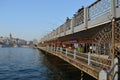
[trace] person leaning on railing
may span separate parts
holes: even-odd
[[[84,48],[80,45],[77,49],[78,52],[82,52],[83,53],[84,52]]]

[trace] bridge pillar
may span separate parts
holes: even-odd
[[[83,71],[81,71],[81,75],[80,80],[84,80],[84,75]]]
[[[107,72],[105,70],[101,70],[99,73],[99,80],[107,80]]]

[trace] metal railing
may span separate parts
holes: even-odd
[[[83,27],[83,24],[85,23],[86,26],[84,26],[84,28],[85,27],[90,26],[87,24],[89,20],[90,21],[91,21],[96,18],[96,19],[98,18],[98,23],[99,21],[99,19],[101,20],[99,17],[103,15],[107,16],[106,19],[106,20],[110,19],[109,20],[112,18],[113,14],[112,10],[113,12],[114,10],[112,9],[116,9],[117,6],[120,7],[120,0],[97,0],[97,1],[90,5],[91,6],[80,8],[82,9],[78,10],[78,12],[74,14],[74,15],[70,21],[66,23],[63,23],[60,27],[59,25],[60,30],[57,30],[56,28],[55,33],[57,34],[51,35],[51,32],[50,35],[43,36],[45,37],[41,39],[43,40],[42,41],[50,40],[56,38],[52,36],[55,36],[68,30],[73,29],[72,31],[74,32],[74,30],[77,30],[71,27],[77,27],[78,25],[82,25],[82,26],[79,27]],[[46,36],[48,36],[47,40],[46,37]],[[93,23],[95,22],[90,22]],[[112,5],[113,4],[115,5]]]
[[[111,63],[111,59],[107,59],[97,56],[99,57],[97,57],[90,53],[81,53],[75,50],[71,50],[66,48],[58,47],[52,47],[46,46],[48,47],[39,47],[45,50],[57,52],[64,55],[65,56],[70,58],[81,62],[85,64],[95,68],[100,69],[107,67],[111,68],[110,67],[111,64],[106,64],[105,62],[108,61]]]
[[[84,8],[82,8],[79,10],[78,11],[74,16],[74,24],[73,22],[74,25],[73,26],[75,27],[84,23]]]
[[[70,29],[71,24],[71,20],[70,18],[68,21],[67,20],[65,26],[66,24],[66,31]]]
[[[120,7],[120,0],[117,0],[117,6]]]
[[[92,5],[88,7],[88,16],[89,20],[90,20],[97,17],[102,15],[108,12],[110,12],[110,0],[98,0],[97,2],[92,4]]]
[[[64,32],[65,26],[64,24],[60,26],[60,33]]]

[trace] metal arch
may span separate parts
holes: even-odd
[[[112,24],[111,23],[109,24],[95,35],[93,40],[95,44],[96,43],[97,44],[97,48],[96,52],[99,54],[101,54],[110,55],[111,51],[110,53],[111,49],[111,47],[112,43],[111,45],[112,37]],[[115,33],[114,32],[115,36],[114,35],[115,39],[115,48],[118,47],[119,47],[120,50],[120,20],[118,20],[117,22],[116,20]]]
[[[96,53],[101,54],[109,55],[110,51],[111,43],[112,33],[111,28],[112,30],[111,24],[112,23],[109,24],[100,31],[95,35],[93,41],[97,44],[96,49],[97,47],[96,52]]]
[[[120,20],[118,20],[117,22],[116,20],[115,32],[115,47],[119,47],[120,49]]]

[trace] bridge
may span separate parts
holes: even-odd
[[[71,19],[67,18],[65,22],[56,29],[54,30],[50,33],[46,35],[42,38],[37,46],[37,48],[38,48],[43,51],[56,56],[62,59],[81,70],[81,73],[84,72],[99,80],[120,80],[119,77],[120,76],[118,72],[120,68],[119,69],[119,64],[118,59],[120,56],[120,10],[120,0],[97,0],[97,1],[90,5],[89,6],[80,8],[73,16]]]

